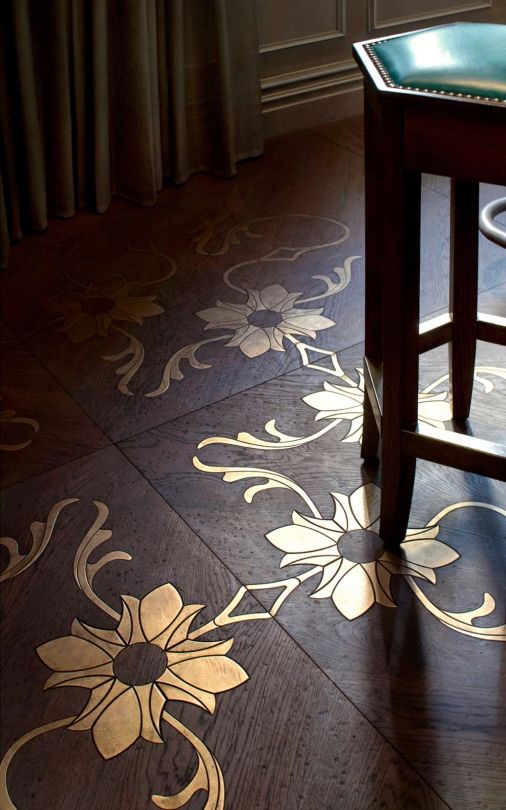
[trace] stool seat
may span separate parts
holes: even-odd
[[[370,44],[367,50],[386,82],[393,87],[453,95],[473,96],[495,101],[506,100],[506,55],[504,25],[462,23],[441,26],[391,38]]]

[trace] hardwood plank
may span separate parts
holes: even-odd
[[[223,665],[203,682],[194,662],[183,671],[189,689],[198,680],[210,693],[224,685],[233,667],[249,674],[249,680],[217,695],[217,707],[214,719],[199,707],[171,699],[166,706],[174,722],[183,724],[176,729],[162,722],[163,745],[143,739],[123,740],[129,726],[129,715],[110,715],[111,731],[126,750],[105,760],[93,744],[91,731],[71,732],[62,726],[26,742],[13,759],[6,778],[9,792],[16,807],[57,808],[60,810],[84,805],[99,810],[129,807],[152,807],[151,793],[167,795],[183,789],[191,781],[197,766],[194,744],[206,745],[200,751],[211,751],[225,776],[225,807],[331,809],[339,804],[350,808],[403,808],[407,806],[436,809],[446,807],[273,619],[243,621],[211,633],[213,638],[235,638],[232,653],[221,653],[236,664]],[[3,584],[3,750],[31,729],[75,715],[84,707],[83,687],[56,688],[42,692],[51,659],[55,668],[72,649],[44,653],[48,641],[68,636],[74,615],[89,627],[114,629],[118,619],[103,612],[121,610],[120,593],[141,599],[169,581],[177,589],[184,604],[206,605],[190,627],[201,627],[220,613],[237,591],[240,584],[114,447],[92,455],[4,492],[5,531],[22,541],[26,552],[27,525],[34,519],[44,520],[55,503],[64,498],[80,499],[63,507],[56,520],[53,537],[36,563]],[[73,577],[74,558],[79,546],[77,576],[85,562],[86,546],[80,540],[92,537],[108,541],[103,549],[130,553],[131,559],[112,559],[97,574],[87,598]],[[159,613],[140,610],[143,633],[156,633]],[[125,650],[132,651],[139,642],[129,638],[124,624],[114,667]],[[104,503],[109,511],[100,525],[114,534],[98,538],[97,508]],[[262,611],[260,604],[253,596],[247,604],[240,604],[236,614]],[[92,727],[96,746],[103,746],[111,737],[99,733],[98,719]],[[184,805],[196,809],[205,801],[201,792]],[[82,645],[74,654],[74,676],[83,661]],[[129,694],[134,691],[134,676],[125,677]],[[93,551],[95,561],[100,560],[102,548]],[[166,617],[175,608],[161,605]],[[135,615],[135,600],[129,600],[129,610]],[[144,682],[155,677],[144,670]]]
[[[108,440],[90,419],[34,357],[23,346],[8,329],[2,328],[0,350],[2,369],[1,392],[1,442],[2,447],[1,486],[6,487],[79,457],[109,444]]]
[[[336,597],[339,611],[330,598],[308,598],[321,580],[317,575],[299,586],[279,611],[278,618],[283,627],[452,808],[501,807],[506,786],[503,761],[506,744],[502,643],[485,639],[487,627],[499,626],[504,619],[506,492],[503,484],[423,462],[418,465],[410,526],[422,528],[438,514],[439,536],[433,543],[435,586],[415,577],[411,583],[399,575],[392,578],[395,606],[368,606],[364,584]],[[273,582],[310,571],[310,562],[279,571],[284,553],[294,552],[296,534],[294,512],[311,517],[311,502],[328,522],[335,512],[331,492],[349,496],[375,477],[375,468],[361,467],[357,442],[342,441],[352,432],[353,400],[348,399],[348,417],[312,443],[303,440],[331,423],[330,417],[314,422],[318,411],[329,417],[345,408],[343,390],[357,392],[358,377],[353,368],[361,366],[361,347],[341,353],[339,359],[349,381],[312,369],[299,370],[122,443],[121,447],[169,503],[243,582]],[[498,433],[506,422],[505,374],[502,349],[479,345],[478,374],[471,421],[472,429]],[[420,412],[426,420],[444,417],[438,393],[444,391],[444,383],[432,388],[444,370],[434,351],[426,356],[430,362],[422,369],[422,384],[428,392]],[[477,609],[487,592],[497,600],[490,615],[476,620],[477,630],[450,615]],[[289,488],[264,489],[245,501],[247,487],[265,484],[268,479]],[[287,449],[263,449],[256,440],[290,443],[294,445]],[[268,434],[263,426],[274,418],[285,439]],[[239,445],[223,442],[242,434]],[[195,454],[200,461],[197,471],[191,462]],[[223,437],[199,447],[208,437]],[[279,547],[265,537],[278,538]]]
[[[47,547],[31,567],[3,584],[2,750],[29,730],[80,711],[90,693],[76,687],[41,690],[51,671],[36,654],[37,646],[69,633],[74,615],[92,626],[113,628],[117,622],[81,591],[74,576],[75,553],[86,534],[101,540],[96,500],[111,510],[103,526],[114,534],[89,557],[96,564],[104,551],[124,549],[133,559],[115,559],[96,572],[92,588],[104,602],[119,611],[122,593],[140,598],[168,581],[176,586],[185,604],[203,603],[202,622],[216,618],[243,583],[293,582],[294,591],[255,588],[240,604],[239,612],[271,610],[276,597],[286,596],[274,619],[241,621],[209,634],[210,639],[235,637],[230,657],[249,673],[249,681],[218,695],[214,719],[199,707],[171,700],[169,709],[214,753],[225,776],[226,809],[403,808],[502,808],[504,792],[505,713],[502,644],[485,639],[505,618],[504,485],[424,463],[419,464],[410,524],[419,527],[442,511],[438,541],[456,550],[448,564],[435,566],[436,583],[392,575],[393,607],[367,605],[364,588],[356,584],[346,598],[310,598],[322,575],[301,580],[309,564],[279,568],[286,551],[264,537],[292,524],[293,512],[311,516],[311,502],[330,521],[336,508],[330,492],[347,495],[376,478],[377,469],[361,465],[356,433],[361,412],[358,368],[362,363],[363,259],[352,260],[350,281],[343,291],[317,299],[327,286],[317,275],[340,279],[333,269],[364,253],[361,123],[359,119],[275,139],[267,145],[265,158],[243,163],[234,182],[200,175],[181,188],[164,187],[154,209],[138,209],[119,199],[105,218],[81,211],[70,221],[52,221],[47,234],[30,237],[12,248],[10,270],[2,276],[5,365],[12,401],[1,406],[40,420],[41,430],[9,421],[4,427],[34,434],[24,453],[7,451],[11,486],[3,494],[3,533],[19,541],[22,556],[36,540],[45,544],[44,525],[53,506],[67,497],[80,499],[61,508]],[[17,807],[96,808],[152,807],[151,792],[176,792],[189,783],[198,765],[194,748],[179,731],[163,721],[163,746],[139,739],[121,755],[104,760],[90,735],[58,728],[23,745],[8,770],[8,784]],[[179,379],[161,397],[144,397],[159,381],[168,356],[197,340],[223,336],[227,329],[205,331],[199,311],[216,308],[217,299],[241,305],[246,293],[227,286],[224,273],[236,264],[229,280],[255,291],[278,283],[311,299],[300,308],[322,310],[336,325],[300,337],[299,349],[284,337],[284,352],[269,350],[252,358],[224,341],[206,344],[195,356],[212,368],[196,369],[184,358]],[[447,296],[448,209],[443,178],[425,178],[423,191],[422,304],[427,314],[444,305]],[[506,388],[504,348],[480,343],[470,423],[453,427],[504,442]],[[504,252],[480,239],[480,309],[505,315]],[[439,422],[446,414],[446,349],[442,347],[422,357],[423,419]],[[130,355],[115,359],[129,344],[124,332],[107,332],[107,295],[143,322],[112,320],[139,341]],[[74,342],[67,337],[73,316],[85,313],[105,332]],[[486,592],[497,600],[493,611],[470,624],[449,614],[477,609]],[[192,466],[195,454],[204,465],[247,468],[235,482]],[[331,241],[332,219],[350,226],[350,237],[339,244],[297,253]],[[257,491],[250,504],[243,499],[248,487],[264,484],[272,473],[279,487]],[[360,559],[380,552],[366,530]],[[196,444],[211,437],[233,439],[242,431],[241,444]],[[90,453],[108,441],[81,408],[114,440],[136,437]],[[481,202],[499,196],[500,187],[481,186]],[[207,801],[202,790],[186,805],[195,810]],[[111,277],[140,284],[111,290]],[[153,284],[172,267],[168,255],[178,263],[176,275]],[[344,556],[354,554],[350,536],[341,542]],[[7,547],[0,546],[2,571],[7,563]],[[293,529],[278,536],[290,546]],[[248,476],[250,467],[273,472]],[[133,395],[116,389],[122,379]],[[329,351],[338,349],[341,368]],[[289,445],[274,450],[262,443]]]
[[[3,280],[4,318],[113,441],[129,435],[300,365],[300,358],[285,334],[318,335],[322,345],[332,348],[362,339],[362,282],[361,265],[363,221],[360,159],[308,132],[271,143],[264,160],[245,163],[235,183],[200,175],[182,189],[172,188],[169,202],[154,209],[133,209],[102,217],[96,230],[69,240],[41,256],[16,266],[16,260]],[[241,338],[254,304],[247,291],[273,289],[294,293],[284,309],[292,319],[273,337],[274,352],[265,341],[242,348]],[[169,390],[163,382],[164,369],[172,356],[174,366]],[[278,325],[279,312],[267,309],[267,316],[266,329]],[[240,346],[227,344],[235,335]],[[206,363],[210,368],[204,372],[198,363]]]
[[[312,131],[348,150],[362,156],[364,155],[364,143],[363,120],[362,116],[355,117],[317,126]]]

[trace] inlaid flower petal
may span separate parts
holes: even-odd
[[[118,626],[117,631],[127,645],[143,642],[147,640],[142,631],[142,627],[140,621],[139,611],[140,603],[137,597],[128,596],[122,596],[123,608],[122,615]]]
[[[213,715],[216,708],[216,697],[211,693],[206,692],[202,690],[197,690],[196,687],[187,687],[183,688],[184,682],[179,680],[180,686],[160,684],[160,688],[164,695],[168,701],[174,701],[183,702],[198,706]]]
[[[130,688],[116,679],[92,689],[88,702],[78,717],[70,727],[73,730],[79,731],[91,729],[94,723],[101,715],[108,705]]]
[[[235,309],[230,305],[226,307],[219,301],[218,306],[197,312],[196,315],[203,320],[209,322],[205,329],[218,327],[229,328],[235,328],[244,323],[244,313],[239,309]]]
[[[56,672],[48,678],[44,686],[44,690],[58,686],[77,686],[92,689],[99,685],[111,680],[114,676],[112,661],[110,663],[89,669],[69,672]]]
[[[267,287],[262,290],[259,297],[262,306],[266,309],[271,309],[276,311],[280,311],[281,307],[286,300],[289,292],[281,285],[275,284]]]
[[[369,577],[363,567],[359,564],[355,564],[345,572],[332,592],[332,598],[334,603],[338,609],[347,619],[352,620],[366,613],[372,606],[375,602],[375,594],[373,586]]]
[[[312,528],[292,525],[290,526],[281,527],[270,532],[266,536],[267,540],[273,545],[283,551],[288,552],[311,552],[327,548],[329,545],[329,537]]]
[[[207,642],[203,642],[187,639],[176,646],[171,648],[167,653],[167,658],[170,666],[174,663],[181,662],[188,659],[194,660],[199,657],[203,657],[211,655],[227,655],[231,648],[233,643],[233,639],[228,639],[224,641]]]
[[[116,699],[109,703],[93,725],[93,739],[98,750],[105,759],[109,759],[121,753],[141,736],[142,725],[141,710],[138,697],[133,689],[126,689]]]
[[[197,687],[214,693],[226,691],[234,688],[247,680],[248,676],[241,666],[234,661],[224,656],[209,656],[186,661],[173,665],[172,669],[179,677]]]
[[[366,529],[371,529],[379,521],[381,492],[378,486],[372,483],[368,483],[353,492],[349,499],[350,507],[356,520],[357,526]]]
[[[160,731],[160,719],[166,700],[165,696],[155,684],[147,684],[136,687],[136,693],[140,704],[142,726],[141,731],[141,737],[153,743],[163,743]]]
[[[80,670],[86,670],[111,661],[111,656],[97,646],[83,639],[72,636],[66,636],[49,641],[37,648],[37,654],[46,665],[57,672],[70,672]]]
[[[444,566],[456,561],[460,557],[459,553],[452,548],[441,541],[435,541],[432,539],[415,539],[405,541],[402,546],[409,561],[424,566],[432,568],[436,568]]]
[[[202,689],[178,676],[174,671],[168,670],[158,679],[157,684],[164,695],[170,700],[176,700],[191,703],[199,706],[213,715],[216,705],[216,701],[213,693],[207,689]]]
[[[248,335],[241,340],[240,345],[241,350],[247,357],[252,358],[260,356],[270,349],[271,345],[268,336],[264,329],[257,328],[250,331]],[[230,341],[229,345],[232,345]]]
[[[88,627],[75,619],[72,625],[72,635],[83,639],[97,646],[113,658],[115,658],[118,653],[123,647],[124,643],[119,635],[113,630],[107,630]]]
[[[145,638],[150,642],[171,624],[178,614],[183,606],[183,604],[178,592],[171,584],[165,584],[152,591],[141,600],[139,608],[140,614],[140,620]]]

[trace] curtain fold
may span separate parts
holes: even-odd
[[[100,213],[108,208],[114,193],[145,205],[153,205],[165,178],[181,184],[197,171],[208,171],[228,177],[235,175],[237,160],[260,154],[263,146],[259,96],[258,47],[254,0],[44,0],[3,0],[0,13],[0,216],[0,262],[6,267],[9,239],[20,239],[24,230],[39,231],[46,229],[48,216],[71,217],[77,208],[87,206]]]

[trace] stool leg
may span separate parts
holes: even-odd
[[[365,358],[379,364],[382,358],[382,313],[378,303],[381,299],[382,291],[382,256],[381,211],[382,192],[381,179],[381,160],[380,141],[378,134],[380,126],[366,96],[364,106],[365,150]],[[367,389],[364,393],[364,415],[361,457],[367,460],[378,459],[379,433]],[[368,367],[365,360],[364,370]]]
[[[363,433],[361,451],[361,457],[367,461],[377,461],[380,436],[370,398],[366,388],[364,395],[363,418]]]
[[[472,394],[477,332],[478,258],[479,185],[475,182],[452,180],[451,199],[451,245],[450,268],[450,297],[449,308],[452,319],[452,340],[449,344],[450,387],[454,419],[465,419],[469,416]]]
[[[401,119],[389,127],[382,126],[385,137],[383,144],[383,179],[385,194],[382,201],[383,237],[383,407],[382,430],[382,485],[380,534],[387,547],[395,548],[405,539],[415,478],[416,459],[402,453],[402,429],[415,429],[418,413],[418,360],[420,248],[420,214],[421,178],[419,173],[402,171],[402,123]]]

